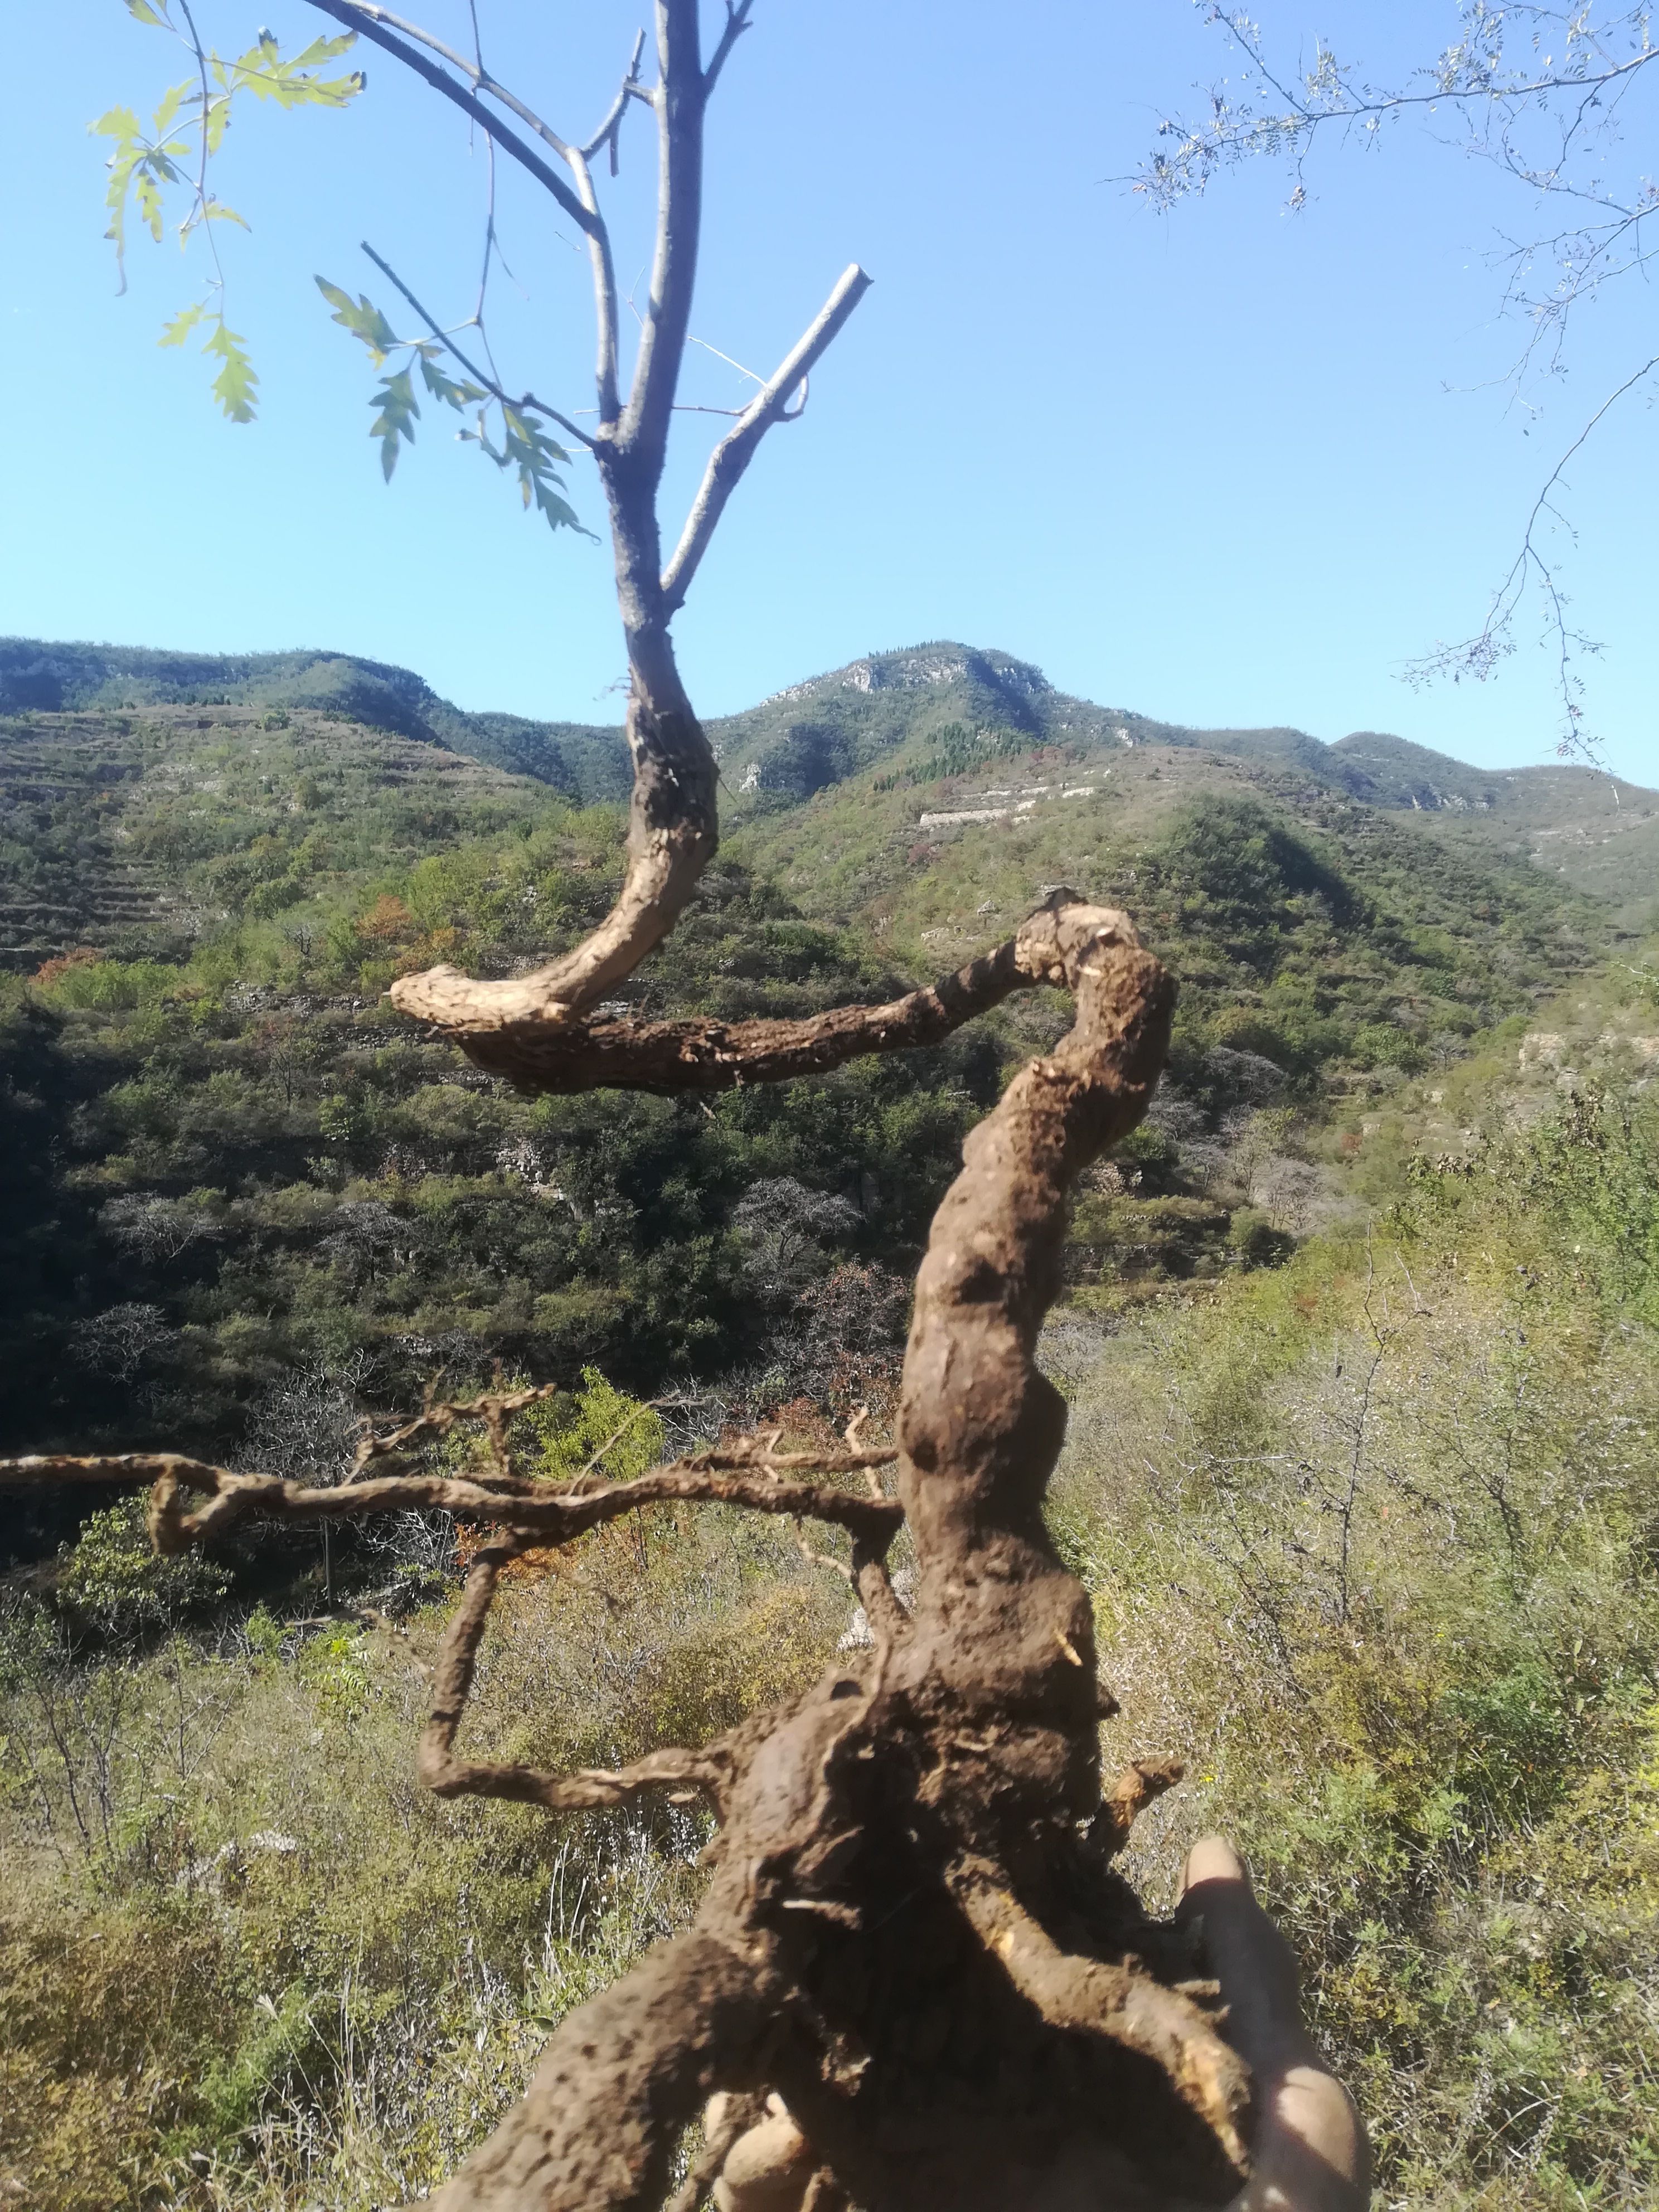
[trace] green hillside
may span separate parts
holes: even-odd
[[[1659,795],[1582,768],[1557,765],[1486,772],[1386,733],[1358,732],[1330,745],[1292,728],[1194,730],[1060,693],[1036,668],[1012,656],[945,641],[868,656],[708,726],[723,769],[729,818],[785,808],[866,771],[891,774],[911,789],[991,770],[1036,748],[1057,748],[1060,763],[1104,770],[1120,754],[1149,747],[1196,751],[1303,777],[1308,788],[1426,817],[1439,836],[1534,862],[1567,884],[1611,903],[1628,927],[1641,928],[1659,902]],[[630,778],[620,726],[554,723],[455,708],[410,672],[343,654],[305,652],[222,657],[0,638],[0,713],[93,711],[101,717],[147,708],[229,705],[320,714],[452,750],[548,784],[586,805],[625,799]]]
[[[243,706],[268,713],[299,711],[370,727],[419,743],[443,747],[545,782],[587,804],[626,798],[631,775],[619,728],[539,721],[503,714],[468,714],[437,696],[420,678],[405,670],[345,654],[299,651],[226,657],[0,637],[0,714],[91,713],[107,727],[109,718],[169,708]]]
[[[684,924],[620,1002],[742,1017],[882,998],[1000,938],[1056,882],[1127,903],[1182,985],[1172,1064],[1148,1122],[1085,1180],[1043,1356],[1073,1409],[1053,1526],[1093,1596],[1115,1694],[1107,1760],[1181,1752],[1190,1779],[1136,1831],[1133,1878],[1162,1900],[1194,1833],[1218,1823],[1243,1840],[1306,1967],[1316,2032],[1365,2107],[1389,2201],[1417,2212],[1633,2212],[1653,2202],[1659,1630],[1652,1562],[1659,1245],[1656,947],[1632,937],[1656,797],[1546,769],[1492,778],[1387,738],[1173,731],[1061,698],[1006,657],[942,647],[860,665],[715,726],[727,781],[727,841]],[[402,672],[304,654],[237,665],[18,647],[0,726],[0,1448],[177,1445],[283,1472],[340,1472],[361,1419],[504,1373],[561,1383],[522,1438],[550,1467],[618,1473],[757,1418],[815,1441],[862,1402],[884,1424],[925,1224],[1008,1067],[1070,1018],[1055,994],[1019,998],[936,1049],[714,1099],[520,1097],[386,1008],[389,981],[440,958],[498,975],[576,940],[617,887],[623,811],[585,799],[556,731],[523,724],[528,775]],[[461,1551],[441,1516],[358,1535],[252,1532],[185,1563],[151,1558],[134,1501],[13,1492],[0,1534],[0,2190],[49,2212],[368,2212],[434,2185],[514,2095],[551,2027],[690,1910],[703,1821],[678,1806],[574,1820],[416,1791],[408,1764]],[[776,1528],[663,1509],[506,1592],[481,1673],[480,1752],[554,1765],[616,1765],[666,1737],[699,1742],[811,1675],[848,1627],[848,1592]]]
[[[860,1066],[796,1091],[706,1101],[520,1098],[387,1012],[380,997],[395,975],[443,959],[499,975],[573,941],[605,907],[618,878],[621,810],[504,768],[439,742],[452,711],[402,672],[296,654],[242,663],[17,647],[6,680],[69,700],[0,714],[0,960],[10,972],[0,1046],[13,1119],[0,1258],[3,1440],[12,1447],[158,1442],[228,1451],[297,1377],[350,1370],[370,1400],[406,1399],[435,1364],[473,1374],[499,1358],[536,1374],[596,1365],[641,1391],[712,1384],[778,1403],[828,1371],[836,1332],[890,1367],[903,1323],[904,1285],[962,1136],[1012,1057],[1052,1039],[1062,1010],[1043,994],[1014,1003],[933,1053]],[[1183,982],[1175,1059],[1152,1121],[1079,1206],[1070,1269],[1079,1297],[1114,1302],[1270,1262],[1348,1205],[1345,1143],[1401,1087],[1434,1078],[1615,941],[1618,913],[1516,854],[1515,834],[1459,836],[1486,784],[1443,782],[1440,808],[1358,799],[1343,778],[1391,773],[1395,800],[1423,764],[1276,733],[1166,732],[1065,700],[1008,657],[943,647],[884,658],[716,726],[731,790],[726,848],[683,929],[623,992],[622,1004],[743,1016],[885,997],[996,942],[1056,882],[1127,904]],[[1536,843],[1579,790],[1565,771],[1533,771],[1524,831]],[[804,799],[806,708],[837,772]],[[811,1214],[780,1277],[778,1216]]]

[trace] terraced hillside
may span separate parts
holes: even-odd
[[[868,657],[787,688],[753,708],[708,726],[724,772],[728,819],[782,811],[846,781],[894,775],[908,790],[974,776],[994,794],[1010,780],[997,767],[1036,749],[1054,749],[1048,764],[1105,771],[1121,755],[1147,750],[1194,752],[1304,779],[1304,788],[1414,817],[1449,845],[1525,860],[1612,907],[1623,926],[1639,931],[1659,908],[1659,794],[1583,768],[1556,764],[1485,771],[1388,733],[1359,732],[1329,745],[1291,727],[1193,729],[1060,692],[1038,669],[1008,654],[946,641]],[[220,657],[0,638],[0,709],[129,714],[156,708],[224,704],[313,714],[398,734],[529,776],[586,805],[625,799],[630,777],[620,726],[551,722],[456,709],[410,672],[342,653],[295,653]]]
[[[128,725],[105,716],[86,714],[0,723],[0,966],[26,973],[71,945],[106,945],[165,926],[168,897],[157,868],[122,851],[118,826],[123,801],[143,772],[143,750]]]
[[[155,704],[137,713],[27,711],[0,718],[0,967],[28,975],[46,961],[80,951],[182,957],[202,935],[232,918],[230,877],[263,837],[265,853],[302,842],[288,834],[320,805],[325,787],[336,803],[398,793],[416,837],[441,837],[446,821],[492,796],[511,808],[523,786],[501,770],[436,744],[349,722],[315,710]],[[280,870],[258,885],[265,911],[278,911],[284,897]],[[220,866],[181,872],[180,861],[210,857]]]
[[[422,678],[407,670],[339,653],[298,652],[241,655],[205,655],[0,637],[0,715],[46,712],[130,715],[168,708],[236,707],[349,722],[456,751],[542,781],[586,804],[627,796],[630,769],[619,727],[535,721],[504,714],[467,714],[436,696]]]

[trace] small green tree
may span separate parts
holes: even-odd
[[[171,1557],[158,1554],[149,1540],[142,1499],[131,1497],[93,1515],[83,1525],[75,1544],[61,1553],[55,1589],[59,1605],[79,1625],[112,1644],[137,1641],[169,1630],[191,1613],[207,1609],[229,1589],[231,1577],[226,1567],[198,1551]]]

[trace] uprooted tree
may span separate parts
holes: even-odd
[[[599,315],[597,428],[583,433],[608,501],[630,678],[627,732],[635,770],[625,880],[614,910],[577,949],[516,980],[477,983],[446,967],[399,981],[392,998],[489,1070],[536,1089],[715,1090],[828,1069],[858,1054],[928,1043],[1020,988],[1051,984],[1073,994],[1075,1025],[1051,1053],[1026,1065],[968,1142],[919,1273],[893,1446],[805,1455],[753,1438],[622,1481],[542,1482],[518,1472],[510,1425],[536,1391],[439,1405],[363,1443],[348,1480],[330,1487],[162,1455],[12,1462],[3,1479],[151,1481],[153,1539],[173,1553],[255,1514],[316,1522],[441,1508],[488,1530],[437,1654],[420,1771],[439,1794],[480,1793],[568,1813],[653,1790],[702,1794],[718,1818],[708,1891],[692,1926],[561,2025],[525,2097],[433,2201],[449,2212],[642,2212],[667,2200],[680,2142],[706,2112],[704,2141],[672,2203],[691,2212],[738,2144],[763,2141],[769,2098],[787,2108],[779,2179],[795,2204],[1006,2209],[1057,2185],[1090,2203],[1222,2202],[1246,2171],[1249,2084],[1189,1931],[1152,1920],[1112,1865],[1138,1809],[1180,1770],[1144,1764],[1102,1792],[1099,1726],[1116,1708],[1097,1674],[1089,1600],[1047,1537],[1042,1504],[1064,1432],[1064,1402],[1034,1364],[1036,1336],[1057,1285],[1069,1190],[1082,1170],[1145,1114],[1166,1053],[1174,987],[1124,916],[1059,891],[1002,947],[928,989],[797,1022],[629,1021],[593,1011],[672,929],[716,848],[715,762],[678,675],[669,633],[728,494],[770,426],[798,412],[805,380],[867,285],[857,268],[716,447],[678,548],[664,560],[656,506],[693,293],[706,107],[753,3],[734,0],[705,60],[696,0],[654,0],[655,82],[632,63],[611,112],[586,143],[564,140],[468,58],[375,5],[311,2],[408,66],[544,185],[586,239]],[[872,1635],[799,1698],[697,1748],[663,1748],[624,1771],[557,1775],[469,1759],[458,1741],[493,1595],[509,1562],[659,1500],[706,1502],[823,1522],[842,1533]],[[623,394],[613,255],[590,167],[638,103],[655,118],[659,175],[654,268],[629,390]],[[465,1420],[482,1426],[490,1456],[475,1475],[422,1468],[421,1449]],[[915,1547],[915,1605],[899,1602],[885,1561],[902,1525]],[[216,78],[185,7],[206,117]],[[532,410],[489,381],[509,426]]]

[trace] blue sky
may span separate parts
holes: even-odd
[[[1188,1],[759,0],[711,115],[709,204],[696,331],[714,348],[769,370],[853,258],[878,281],[817,378],[805,420],[772,434],[733,501],[677,631],[694,699],[714,715],[867,651],[944,636],[1009,649],[1085,696],[1191,724],[1296,724],[1327,738],[1377,727],[1492,765],[1548,759],[1559,723],[1547,655],[1529,645],[1490,684],[1411,690],[1399,678],[1409,658],[1477,626],[1540,479],[1604,392],[1651,349],[1640,297],[1607,301],[1580,325],[1570,375],[1528,419],[1494,386],[1519,337],[1495,317],[1494,232],[1528,218],[1514,189],[1414,130],[1315,166],[1311,205],[1288,217],[1282,175],[1243,172],[1164,219],[1114,184],[1149,146],[1158,114],[1228,64]],[[204,364],[155,342],[196,281],[174,249],[136,241],[125,299],[103,240],[101,148],[85,125],[116,101],[148,105],[180,70],[177,48],[112,0],[58,0],[7,15],[0,113],[15,181],[0,247],[15,428],[0,453],[0,631],[215,650],[326,646],[411,665],[464,706],[609,720],[622,665],[605,550],[527,521],[495,471],[431,418],[388,489],[368,438],[368,359],[327,318],[312,275],[384,294],[356,247],[368,237],[447,319],[471,307],[485,181],[465,125],[371,51],[368,96],[347,116],[252,112],[232,131],[217,184],[254,227],[226,240],[231,319],[253,348],[264,399],[257,426],[228,428],[210,406]],[[1574,612],[1607,648],[1589,670],[1591,725],[1623,773],[1659,785],[1659,624],[1654,622],[1655,418],[1638,397],[1571,473]],[[497,345],[507,376],[577,408],[590,403],[586,279],[567,229],[504,173]],[[478,0],[492,67],[565,128],[603,112],[639,19],[637,0]],[[1256,13],[1288,42],[1321,29],[1387,76],[1445,41],[1450,0],[1261,0]],[[652,167],[644,113],[632,118],[614,203],[625,283],[646,266]],[[323,22],[301,0],[198,0],[204,35],[236,51],[266,21],[288,45]],[[713,419],[688,413],[664,501],[672,538]],[[712,353],[696,355],[684,396],[730,404],[742,386]],[[425,21],[459,39],[463,0],[425,0]],[[601,526],[597,486],[576,467],[573,503]]]

